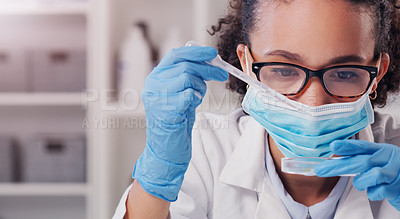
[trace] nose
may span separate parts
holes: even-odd
[[[311,77],[306,86],[302,91],[302,92],[293,97],[292,99],[298,102],[311,106],[318,106],[335,102],[333,97],[326,93],[323,87],[319,78],[317,77]]]

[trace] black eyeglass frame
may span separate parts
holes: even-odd
[[[298,94],[302,92],[307,85],[311,77],[318,77],[320,80],[325,92],[331,96],[341,98],[354,98],[359,97],[366,93],[372,82],[375,77],[377,77],[378,72],[378,68],[373,66],[351,65],[346,65],[334,66],[327,68],[322,69],[315,71],[309,69],[295,64],[280,62],[253,62],[252,65],[252,70],[256,75],[257,78],[260,82],[260,78],[259,74],[262,67],[266,66],[281,65],[293,67],[300,69],[306,73],[306,77],[304,82],[298,92],[295,93],[285,94],[282,95],[289,96],[293,96]],[[324,82],[323,75],[328,71],[337,68],[351,68],[362,69],[368,71],[370,76],[370,80],[367,87],[363,93],[358,95],[352,96],[341,96],[330,93],[326,87]]]

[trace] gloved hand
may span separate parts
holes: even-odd
[[[390,144],[376,143],[358,140],[338,140],[330,143],[330,148],[336,155],[349,156],[341,159],[334,159],[325,161],[318,165],[315,169],[317,176],[324,177],[338,176],[344,174],[357,174],[353,180],[353,186],[360,191],[367,189],[367,193],[370,200],[373,201],[382,200],[386,198],[390,203],[393,206],[400,211],[400,147]]]
[[[213,80],[220,81],[224,81],[228,79],[228,73],[221,69],[207,64],[203,61],[211,60],[217,56],[217,50],[211,47],[196,47],[182,47],[171,51],[150,74],[146,79],[142,97],[146,113],[146,134],[147,138],[145,150],[135,165],[132,177],[138,180],[144,190],[152,195],[171,202],[176,200],[186,171],[191,157],[191,134],[195,117],[195,109],[201,103],[206,91],[206,85],[204,81]]]

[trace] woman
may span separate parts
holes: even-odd
[[[377,113],[373,116],[370,101],[375,105],[385,106],[388,93],[398,91],[400,80],[400,13],[395,0],[295,0],[291,1],[243,0],[230,2],[232,9],[229,15],[221,20],[212,30],[220,35],[218,49],[223,59],[241,68],[247,73],[282,94],[275,97],[257,95],[260,90],[251,85],[247,90],[246,84],[230,77],[230,88],[245,95],[242,106],[250,116],[239,110],[225,117],[206,114],[199,114],[192,133],[196,107],[200,104],[206,89],[205,80],[225,81],[228,77],[227,72],[204,63],[216,57],[217,51],[208,47],[185,47],[174,50],[166,56],[147,78],[143,98],[146,107],[147,135],[146,149],[135,165],[133,176],[134,182],[124,195],[116,212],[115,218],[175,218],[400,218],[400,127],[396,125],[391,117]],[[314,156],[327,157],[333,155],[347,157],[343,159],[324,161],[315,169],[317,176],[306,176],[286,173],[281,170],[281,158],[301,156],[306,157]],[[224,127],[215,127],[209,124],[218,119],[226,119],[229,123]],[[262,97],[274,99],[274,105],[268,104]],[[300,106],[296,112],[285,103]],[[354,178],[343,175],[358,174]]]

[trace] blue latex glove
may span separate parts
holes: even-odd
[[[368,197],[372,201],[387,199],[393,207],[400,211],[400,147],[389,144],[376,143],[358,140],[338,140],[331,143],[330,148],[335,154],[347,157],[341,159],[324,161],[315,168],[315,171],[318,176],[325,177],[337,176],[343,174],[359,174],[354,177],[353,186],[360,191],[367,190]]]
[[[191,136],[194,120],[195,122],[195,109],[201,103],[206,91],[206,85],[204,81],[214,80],[219,81],[224,81],[228,79],[228,73],[222,69],[209,65],[204,62],[211,60],[217,56],[217,50],[211,47],[196,47],[182,47],[171,51],[150,74],[146,79],[142,97],[146,113],[146,134],[147,138],[145,150],[135,165],[132,178],[138,180],[144,190],[152,195],[171,202],[176,200],[186,171],[191,157]]]

